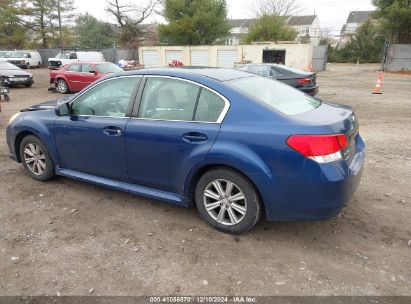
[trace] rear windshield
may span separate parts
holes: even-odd
[[[112,63],[105,63],[103,64],[97,64],[96,66],[100,72],[104,74],[107,73],[113,73],[122,72],[123,70],[114,64]]]
[[[233,87],[244,94],[249,96],[287,115],[295,115],[310,111],[320,106],[322,101],[301,92],[287,85],[277,81],[261,77],[251,77],[249,78],[243,78],[234,80],[227,82]]]

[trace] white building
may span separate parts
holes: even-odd
[[[321,38],[321,31],[318,17],[315,15],[308,15],[306,16],[292,16],[288,21],[288,25],[295,29],[298,33],[296,41],[302,43],[309,43],[314,45],[318,45]]]
[[[313,45],[318,45],[321,38],[321,33],[319,21],[317,15],[310,15],[306,16],[291,16],[287,21],[288,25],[296,30],[298,34],[297,35],[296,42],[305,43],[309,43]],[[250,27],[255,23],[257,19],[229,19],[231,29],[230,31],[230,35],[227,40],[227,45],[239,45],[248,32]]]
[[[340,37],[340,41],[339,46],[343,46],[344,45],[349,41],[350,41],[352,35],[355,34],[358,28],[369,19],[371,18],[371,14],[375,11],[351,11],[348,16],[346,23],[347,24],[344,24],[341,30]]]

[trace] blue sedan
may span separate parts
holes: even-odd
[[[23,110],[12,117],[7,128],[7,141],[12,159],[23,164],[27,174],[38,181],[49,181],[55,174],[147,197],[161,200],[184,207],[195,206],[204,220],[220,231],[231,233],[242,233],[254,227],[263,212],[269,221],[296,220],[317,220],[334,217],[351,198],[359,183],[365,158],[365,146],[359,134],[359,125],[353,110],[349,107],[327,103],[310,96],[279,82],[236,70],[209,68],[165,68],[135,71],[112,75],[97,81],[79,93],[56,101],[39,104]]]

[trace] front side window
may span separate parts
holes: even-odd
[[[192,121],[195,107],[199,93],[200,87],[188,82],[175,79],[150,77],[146,82],[141,102],[139,113],[139,118],[143,118],[169,120]]]
[[[114,79],[101,83],[90,89],[75,100],[71,110],[72,115],[102,116],[115,117],[124,117],[127,111],[128,106],[134,90],[140,79],[139,77],[123,77]]]
[[[310,111],[320,106],[321,105],[321,101],[313,97],[303,93],[283,83],[269,79],[260,77],[251,77],[247,78],[243,78],[234,80],[228,82],[232,87],[246,95],[250,96],[256,100],[265,104],[287,115],[295,115]]]
[[[92,65],[88,64],[84,64],[82,65],[82,69],[81,71],[85,73],[90,73],[91,71],[95,71],[95,69]]]
[[[81,65],[79,64],[74,64],[70,65],[67,69],[67,71],[74,72],[80,72],[81,70]]]

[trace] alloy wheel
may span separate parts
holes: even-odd
[[[67,90],[67,85],[65,81],[63,80],[59,80],[61,81],[58,81],[57,87],[59,92],[61,93],[65,93]]]
[[[24,148],[24,160],[27,166],[32,173],[38,176],[43,174],[45,172],[46,168],[46,157],[40,146],[34,143],[28,143]]]
[[[229,226],[239,224],[244,218],[247,211],[247,202],[243,191],[234,183],[228,180],[222,179],[217,179],[208,184],[204,191],[203,198],[204,205],[209,215],[216,221],[221,224]]]

